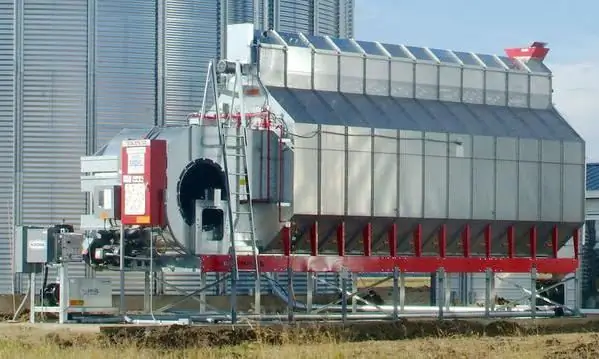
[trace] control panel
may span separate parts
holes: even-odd
[[[157,140],[143,139],[141,140],[127,140],[122,142],[121,159],[122,190],[121,199],[121,222],[125,225],[138,225],[158,227],[166,226],[165,205],[165,193],[167,182],[167,144],[165,140]]]
[[[121,190],[120,186],[98,186],[94,188],[94,193],[93,191],[94,205],[93,212],[98,219],[107,220],[113,219],[118,220],[120,219],[121,203]]]
[[[83,240],[83,235],[74,233],[74,229],[72,225],[64,224],[60,224],[48,227],[20,226],[15,227],[15,236],[14,269],[15,273],[40,273],[43,265],[49,263],[74,262],[79,262],[82,260],[81,251]]]

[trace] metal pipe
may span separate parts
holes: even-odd
[[[190,322],[223,323],[230,323],[232,318],[221,315],[195,315],[191,313],[180,318],[171,316],[161,319],[154,320],[148,319],[136,319],[130,316],[125,316],[125,322],[132,324],[162,325],[181,324],[189,324]],[[393,314],[377,313],[356,313],[336,314],[314,314],[294,313],[293,321],[340,321],[344,319],[350,321],[354,320],[358,321],[381,320],[393,320]],[[286,322],[287,315],[271,314],[250,314],[242,316],[242,319],[253,321],[267,321]],[[528,319],[527,312],[493,312],[489,317],[496,318],[515,318]],[[405,313],[399,314],[399,318],[415,318],[432,319],[437,318],[437,312],[433,313]],[[462,318],[480,318],[480,313],[460,313],[444,312],[445,318],[457,319]],[[556,316],[553,312],[537,312],[537,317],[543,317],[548,318]]]
[[[119,253],[119,270],[120,284],[119,288],[120,294],[119,292],[120,302],[119,300],[120,305],[119,306],[120,314],[124,314],[126,310],[125,309],[125,268],[124,264],[125,258],[124,252],[125,248],[124,241],[125,243],[124,226],[121,221],[120,226],[120,230]]]

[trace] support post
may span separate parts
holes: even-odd
[[[451,303],[451,285],[450,287],[451,279],[451,273],[444,272],[444,286],[443,288],[444,292],[443,296],[445,308],[449,313],[449,311]]]
[[[119,310],[121,315],[124,315],[126,313],[125,302],[125,268],[124,264],[125,260],[124,251],[125,251],[124,238],[124,226],[121,222],[120,226],[119,253],[119,270],[120,270],[119,274],[120,278],[119,289],[119,303],[120,301]]]
[[[442,259],[446,257],[447,237],[447,229],[446,224],[442,224],[439,231],[439,255]]]
[[[388,237],[389,253],[391,257],[396,257],[397,255],[397,224],[393,223],[388,233]]]
[[[422,238],[422,226],[421,224],[417,224],[413,234],[413,239],[414,253],[416,257],[421,257],[422,253],[422,242],[421,244]]]
[[[344,324],[346,323],[347,319],[347,281],[349,274],[345,268],[341,270],[341,287],[342,293],[341,291],[342,307],[342,320]]]
[[[493,271],[489,268],[488,267],[485,273],[485,316],[486,318],[490,318],[491,310],[491,300],[493,300],[492,296],[493,276],[494,276]]]
[[[397,267],[394,267],[393,274],[393,289],[392,293],[393,307],[393,320],[398,320],[399,318],[398,313],[399,291],[399,271]]]
[[[281,233],[283,245],[283,249],[284,255],[288,257],[289,256],[291,255],[291,230],[290,226],[287,226],[287,225],[282,228]]]
[[[406,290],[406,276],[404,271],[402,270],[400,273],[400,279],[399,277],[400,285],[400,312],[403,314],[405,312]]]
[[[354,293],[358,293],[358,277],[357,273],[352,272],[351,275],[352,288],[351,292]],[[352,313],[356,313],[357,311],[357,305],[358,303],[356,294],[352,296]]]
[[[485,257],[487,258],[491,258],[492,244],[492,229],[490,224],[487,224],[484,231],[485,251]]]
[[[533,266],[531,270],[531,296],[530,300],[531,310],[531,318],[534,319],[536,318],[536,303],[537,291],[536,287],[537,275],[537,271],[536,267]]]
[[[319,242],[319,237],[318,222],[314,222],[311,227],[310,230],[310,251],[312,256],[317,256],[318,254]]]
[[[437,291],[438,295],[437,299],[438,309],[438,316],[441,321],[444,317],[445,297],[445,273],[444,268],[439,268],[437,271],[438,284],[437,286],[438,290]]]
[[[371,256],[372,246],[372,223],[368,222],[370,223],[367,223],[363,230],[363,248],[364,256]]]
[[[200,293],[200,299],[201,301],[199,309],[201,314],[204,314],[206,311],[206,292],[207,291],[203,290]],[[200,274],[200,288],[205,288],[207,285],[207,276],[206,272],[202,270]]]
[[[337,243],[338,255],[341,256],[345,256],[345,224],[346,223],[342,222],[338,225],[337,230]]]
[[[287,283],[288,301],[287,306],[288,322],[291,322],[290,323],[294,321],[294,311],[295,297],[293,291],[293,272],[291,266],[288,266],[287,271]]]
[[[537,249],[537,229],[536,225],[533,225],[530,229],[529,235],[530,245],[530,255],[532,259],[536,259]]]
[[[507,231],[508,253],[507,253],[509,258],[514,258],[515,252],[515,227],[512,225],[510,225]]]
[[[307,274],[306,272],[307,278],[307,289],[306,304],[306,308],[307,314],[311,314],[312,313],[313,301],[313,297],[314,287],[315,281],[313,277],[314,273],[310,272],[308,272]]]
[[[68,264],[63,262],[59,267],[59,283],[60,287],[59,292],[59,324],[65,324],[67,321],[68,297],[69,285],[68,281],[68,277],[66,273]]]
[[[254,287],[254,313],[260,315],[261,313],[261,276],[257,275],[259,276],[255,276]]]
[[[230,274],[231,286],[230,300],[231,308],[231,316],[232,324],[236,324],[237,322],[237,273],[234,272]],[[237,260],[236,256],[233,260]]]
[[[144,313],[149,313],[150,311],[150,274],[147,270],[144,273]]]
[[[559,235],[559,230],[557,225],[554,225],[552,229],[552,233],[551,242],[553,258],[558,258],[558,253],[559,249],[558,245]]]
[[[469,224],[466,224],[463,230],[462,235],[462,242],[463,256],[466,258],[470,257],[470,247],[471,229]]]
[[[36,300],[35,300],[37,292],[36,285],[36,274],[32,272],[30,275],[30,317],[29,319],[30,323],[34,324],[35,322],[35,310]],[[43,299],[42,302],[43,304]]]

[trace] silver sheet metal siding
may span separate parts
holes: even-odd
[[[15,212],[18,224],[31,225],[50,225],[64,221],[78,225],[80,215],[85,209],[84,195],[80,192],[79,169],[79,158],[86,153],[87,83],[87,1],[67,0],[59,2],[43,0],[28,0],[21,2],[22,9],[17,18],[22,25],[22,46],[19,51],[19,56],[22,60],[22,91],[17,98],[22,105],[21,111],[16,117],[16,125],[20,134],[16,139],[22,161],[22,180]],[[83,266],[78,266],[72,270],[74,275],[83,275]]]
[[[184,124],[187,113],[200,110],[203,94],[205,77],[209,60],[217,57],[219,24],[219,15],[217,1],[167,0],[165,10],[165,26],[164,37],[165,41],[163,57],[165,71],[165,120],[167,124]]]
[[[344,1],[342,0],[315,0],[317,9],[315,17],[315,33],[319,35],[327,35],[337,37],[339,36],[339,22],[340,8],[339,3]]]
[[[64,220],[77,226],[80,214],[85,211],[85,201],[79,184],[79,157],[102,146],[123,127],[138,128],[162,122],[162,112],[167,123],[181,123],[188,112],[200,107],[207,60],[218,55],[219,1],[149,0],[66,0],[59,3],[49,0],[0,0],[0,157],[2,161],[0,167],[0,236],[6,240],[0,241],[0,293],[10,293],[11,287],[9,218],[12,214],[21,224],[50,225]],[[312,32],[314,20],[311,0],[297,2],[281,0],[278,9],[282,30]],[[186,290],[198,289],[199,273],[164,273],[165,279]],[[23,175],[17,203],[23,203],[8,214],[12,191],[12,179],[17,167],[14,160],[22,157]],[[251,20],[254,11],[252,0],[245,0],[242,6],[230,8],[230,20],[236,22]],[[140,294],[144,285],[143,274],[127,274],[128,294]],[[23,28],[22,45],[15,51],[14,38],[15,24]],[[23,76],[17,76],[13,56],[19,53],[23,56]],[[118,286],[118,273],[100,272],[95,276],[112,278],[115,290]],[[71,266],[71,275],[83,276],[85,271],[82,265]],[[13,87],[22,80],[22,96],[14,96]],[[296,280],[296,286],[305,287],[305,276],[301,273]],[[13,153],[13,138],[18,138],[19,157]],[[263,14],[271,4],[262,2],[258,13]],[[14,21],[14,3],[23,7]],[[13,113],[13,102],[22,104],[22,111]],[[240,287],[253,288],[253,279],[249,278]],[[177,292],[166,289],[164,293],[173,294]],[[13,131],[13,122],[16,126],[18,137]]]
[[[278,16],[278,22],[276,19],[274,24],[278,24],[278,28],[275,25],[275,29],[282,32],[303,32],[311,34],[314,32],[314,0],[278,0],[278,6],[275,6],[276,11],[275,16]]]
[[[318,275],[319,280],[315,281],[314,294],[327,294],[336,293],[339,281],[336,273],[323,273]],[[240,273],[237,291],[239,295],[252,295],[255,290],[255,275],[252,273]],[[295,294],[304,295],[307,291],[308,275],[305,273],[293,273],[293,290]],[[272,277],[277,281],[276,285],[280,286],[287,293],[287,273],[277,273]],[[272,285],[268,279],[262,277],[261,282],[261,294],[272,294]],[[222,294],[230,294],[230,282],[227,281]],[[324,283],[322,281],[330,282],[331,286]]]
[[[340,5],[339,30],[339,37],[352,38],[354,37],[354,18],[355,0],[340,0]]]
[[[254,0],[237,0],[229,3],[229,9],[228,18],[230,24],[243,23],[254,23]],[[258,4],[262,1],[258,0]]]
[[[10,293],[13,281],[12,276],[11,247],[10,223],[13,209],[12,200],[14,171],[14,155],[13,146],[14,130],[13,132],[15,70],[14,51],[14,38],[15,30],[13,18],[14,14],[13,0],[0,0],[0,293]]]
[[[132,128],[147,127],[154,124],[156,120],[157,89],[156,70],[157,47],[156,0],[103,0],[95,2],[95,14],[89,18],[95,22],[95,38],[89,46],[95,50],[95,58],[91,62],[95,69],[95,112],[97,147],[101,147],[124,127]]]
[[[96,148],[101,147],[125,127],[132,128],[147,128],[158,122],[156,114],[160,102],[157,98],[157,0],[103,0],[95,2],[95,14],[89,19],[94,21],[95,36],[89,45],[93,50],[94,58],[89,59],[95,69],[95,118]],[[144,286],[144,275],[140,273],[126,273],[127,295],[143,294]],[[111,278],[113,287],[113,293],[117,294],[119,287],[119,272],[102,271],[94,274],[97,278]]]
[[[87,65],[87,3],[77,0],[67,0],[59,2],[42,0],[38,1],[26,1],[24,6],[23,81],[23,122],[19,124],[22,130],[23,182],[23,199],[22,204],[23,224],[42,225],[58,223],[63,219],[69,223],[77,223],[82,212],[85,208],[84,198],[80,190],[79,176],[75,175],[79,170],[79,157],[85,154]]]

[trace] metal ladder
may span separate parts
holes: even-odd
[[[219,95],[218,91],[216,67],[213,61],[209,63],[208,71],[200,120],[202,126],[202,120],[205,113],[205,105],[209,82],[212,82],[213,92],[215,103],[219,142],[222,150],[224,171],[227,178],[225,191],[228,193],[227,214],[229,221],[229,229],[231,240],[231,254],[234,258],[233,265],[233,274],[237,280],[239,274],[237,255],[236,234],[242,234],[244,238],[248,236],[251,244],[256,278],[260,277],[257,245],[255,229],[254,212],[252,201],[247,151],[248,146],[247,129],[249,125],[246,121],[241,74],[241,65],[237,61],[235,65],[235,81],[229,108],[229,115],[233,112],[236,96],[239,96],[240,119],[238,123],[229,117],[221,122],[218,106]],[[228,157],[233,156],[235,161],[232,171],[229,167]],[[242,197],[247,197],[247,206],[242,205]],[[230,146],[228,142],[230,138],[234,138],[235,145]],[[235,133],[231,136],[229,132],[235,127]],[[236,151],[232,154],[227,153],[228,149]],[[231,178],[234,184],[234,188],[230,188]],[[242,193],[244,185],[246,193]],[[245,225],[247,228],[239,228]]]

